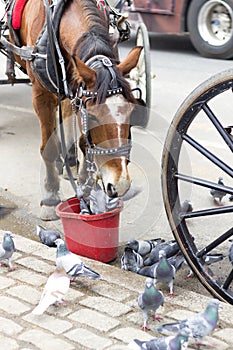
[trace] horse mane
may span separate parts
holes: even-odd
[[[83,15],[87,22],[88,29],[77,41],[73,51],[73,56],[76,55],[84,62],[97,55],[103,55],[111,59],[118,84],[122,89],[123,96],[130,102],[135,103],[135,99],[131,91],[129,83],[120,73],[116,66],[118,59],[114,53],[113,42],[109,34],[109,24],[106,20],[104,13],[97,10],[96,0],[84,0],[80,2],[83,10]],[[109,72],[104,66],[96,70],[97,77],[96,82],[95,91],[98,91],[97,99],[97,103],[104,103],[106,99],[106,91],[110,89],[112,77]]]

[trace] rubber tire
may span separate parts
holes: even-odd
[[[229,59],[233,57],[233,31],[231,37],[229,41],[225,44],[220,46],[215,46],[211,45],[204,41],[200,34],[198,26],[198,16],[202,8],[209,0],[193,0],[189,8],[187,18],[187,23],[188,29],[190,36],[191,41],[193,45],[196,49],[202,56],[210,58],[223,59]],[[227,4],[233,11],[233,0],[223,0],[222,2]],[[232,25],[233,27],[233,22]]]
[[[146,27],[144,23],[140,23],[137,30],[136,39],[136,46],[141,44],[139,41],[140,41],[140,34],[141,32],[142,39],[142,45],[144,48],[142,53],[145,67],[145,73],[144,71],[145,77],[145,85],[146,93],[145,100],[147,108],[150,110],[151,106],[151,66],[150,49],[150,45],[148,32]],[[140,84],[138,86],[140,89]]]
[[[213,76],[197,87],[184,101],[179,108],[174,117],[171,124],[165,141],[162,158],[162,175],[161,173],[163,201],[170,226],[174,236],[178,243],[185,258],[192,270],[206,289],[215,297],[223,301],[225,301],[233,305],[233,296],[222,289],[211,279],[207,275],[199,261],[196,255],[198,249],[188,228],[185,219],[181,220],[177,208],[177,198],[179,203],[180,201],[178,181],[174,175],[178,170],[179,159],[182,146],[182,137],[178,136],[181,134],[186,134],[192,122],[199,113],[192,106],[197,105],[197,101],[207,102],[219,94],[233,87],[233,69],[229,69]]]

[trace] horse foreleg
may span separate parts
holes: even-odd
[[[40,149],[42,158],[45,165],[45,176],[43,186],[43,197],[41,201],[41,220],[53,220],[58,219],[55,209],[60,200],[59,193],[59,181],[58,172],[56,166],[56,161],[59,155],[59,143],[55,132],[56,120],[56,115],[57,101],[56,97],[40,86],[35,84],[32,89],[32,99],[34,108],[40,121],[42,140]]]

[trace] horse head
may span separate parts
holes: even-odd
[[[111,197],[124,195],[130,187],[131,182],[128,170],[129,157],[131,146],[130,123],[130,116],[137,102],[132,93],[129,84],[124,77],[136,66],[139,58],[142,47],[134,47],[122,63],[116,64],[106,56],[100,56],[94,57],[85,63],[76,56],[73,57],[73,63],[75,67],[72,80],[76,82],[77,90],[82,97],[82,105],[79,111],[80,121],[80,127],[83,133],[80,144],[86,158],[91,158],[96,166],[96,170],[97,180],[101,179],[105,192]]]

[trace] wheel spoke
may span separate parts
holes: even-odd
[[[215,248],[228,239],[233,235],[233,227],[231,228],[220,236],[215,240],[208,245],[197,253],[197,257],[199,258],[204,256],[204,255],[208,253]]]
[[[227,290],[229,287],[233,279],[233,268],[230,273],[222,286],[222,288]]]
[[[201,186],[206,187],[210,189],[213,189],[226,192],[227,193],[233,195],[233,188],[228,186],[218,184],[210,181],[206,181],[206,180],[194,177],[185,175],[180,173],[177,173],[173,176],[180,180],[195,184]]]
[[[182,139],[189,143],[189,144],[197,150],[207,158],[224,171],[230,176],[233,177],[233,171],[231,167],[230,167],[217,157],[212,153],[206,149],[206,148],[201,145],[191,137],[188,135],[182,135]]]
[[[214,114],[213,112],[207,104],[203,104],[202,108],[213,124],[216,128],[219,133],[222,137],[226,144],[227,144],[231,151],[233,151],[233,142],[229,136],[226,132],[224,127],[221,124]]]

